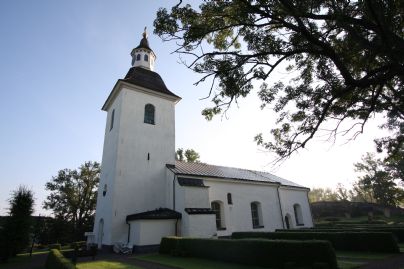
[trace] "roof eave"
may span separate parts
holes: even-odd
[[[126,81],[122,79],[118,79],[107,99],[103,105],[101,109],[104,111],[107,111],[110,105],[116,97],[121,89],[124,87],[122,86],[127,86],[129,89],[134,90],[139,92],[143,92],[149,94],[162,97],[169,100],[174,102],[175,104],[179,102],[182,98],[178,96],[174,95],[171,95],[151,90],[141,86]],[[132,87],[135,86],[137,87]]]

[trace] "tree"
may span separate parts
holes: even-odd
[[[214,105],[201,113],[208,119],[219,113],[226,112],[230,105],[251,93],[255,82],[262,83],[258,94],[264,107],[270,105],[279,116],[275,128],[271,130],[273,138],[267,141],[261,133],[255,137],[257,144],[276,153],[280,159],[289,157],[293,152],[305,147],[310,140],[322,130],[332,141],[340,134],[350,134],[352,139],[362,132],[367,121],[376,113],[386,115],[386,123],[383,127],[391,130],[394,135],[378,140],[379,149],[386,149],[392,155],[404,144],[404,53],[403,29],[404,25],[404,3],[399,0],[320,1],[294,0],[246,0],[220,1],[206,0],[197,9],[181,1],[169,11],[163,8],[157,12],[154,32],[167,41],[175,41],[178,46],[176,52],[183,56],[186,66],[203,76],[196,84],[210,79],[210,94]],[[274,70],[284,69],[295,77],[286,83],[274,80]]]
[[[98,185],[100,174],[100,164],[97,162],[86,162],[77,169],[77,170],[65,169],[59,171],[57,176],[53,177],[51,181],[47,182],[45,186],[46,190],[52,192],[47,197],[44,203],[44,208],[52,210],[55,217],[55,223],[60,223],[66,230],[66,225],[67,223],[71,225],[73,232],[74,240],[79,240],[83,238],[85,232],[92,228],[93,224],[93,216],[95,212]]]
[[[2,239],[0,243],[2,245],[0,248],[2,251],[1,255],[3,259],[7,260],[9,256],[14,256],[23,250],[29,245],[32,222],[31,216],[33,212],[34,200],[33,192],[25,186],[19,186],[18,189],[12,192],[9,202],[10,207],[9,210],[9,217],[6,219],[5,224],[2,230]]]
[[[339,199],[337,192],[334,191],[330,188],[314,188],[310,190],[309,195],[309,199],[310,203],[322,201],[338,201]]]
[[[200,155],[193,149],[187,149],[184,154],[184,150],[182,148],[178,148],[176,152],[176,160],[182,161],[186,160],[186,162],[200,162]]]
[[[377,203],[388,206],[396,206],[403,200],[404,196],[404,191],[398,187],[390,173],[384,168],[384,163],[379,159],[375,158],[374,154],[367,153],[362,159],[362,162],[354,164],[356,171],[365,174],[359,178],[357,185],[358,189],[360,189],[371,194],[371,199],[373,198],[375,201]]]

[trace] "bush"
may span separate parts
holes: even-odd
[[[213,239],[179,238],[177,237],[164,237],[161,242],[159,253],[166,254],[186,256],[243,264],[254,266],[284,268],[290,266],[306,266],[312,268],[326,268],[333,269],[337,268],[337,263],[335,253],[330,243],[326,241],[296,241],[274,240],[251,239],[235,240]],[[325,265],[325,267],[317,267],[320,265]]]
[[[237,232],[232,234],[232,238],[236,239],[249,238],[261,238],[275,240],[328,240],[336,250],[353,251],[383,252],[388,253],[399,253],[400,251],[396,241],[394,238],[392,233],[382,232],[315,232],[308,230],[301,230],[303,231],[283,232]]]
[[[377,232],[392,233],[399,243],[404,242],[404,227],[387,226],[385,225],[386,226],[381,226],[375,227],[367,226],[361,227],[363,226],[350,226],[352,227],[347,226],[339,228],[334,228],[330,227],[326,228],[302,229],[291,230],[281,229],[275,231],[288,232],[365,232],[372,233]]]
[[[61,244],[57,243],[53,244],[49,244],[48,247],[50,250],[54,249],[61,250]]]
[[[48,269],[75,269],[75,266],[71,261],[64,257],[60,251],[56,249],[51,249],[50,253],[49,253],[45,264],[45,268]]]

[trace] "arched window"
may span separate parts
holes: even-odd
[[[144,61],[148,61],[148,55],[146,53],[144,56]]]
[[[153,124],[154,126],[155,122],[155,107],[151,104],[147,104],[145,107],[144,119],[144,123]]]
[[[261,205],[259,202],[252,202],[251,205],[251,212],[253,228],[262,228],[263,226],[262,220]]]
[[[224,230],[225,228],[224,218],[223,209],[222,203],[219,201],[215,201],[211,203],[211,207],[214,212],[215,212],[216,218],[216,226],[218,230]]]
[[[141,55],[139,54],[137,54],[136,59],[138,61],[140,61],[141,57]]]
[[[304,225],[303,221],[302,210],[300,205],[299,204],[295,204],[293,205],[295,217],[296,223],[297,226],[301,226]]]

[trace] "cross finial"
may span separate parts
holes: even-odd
[[[147,27],[144,28],[143,37],[146,38],[147,38]]]

